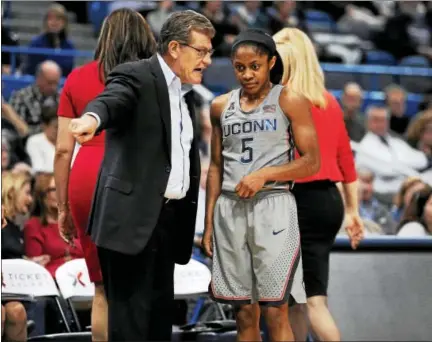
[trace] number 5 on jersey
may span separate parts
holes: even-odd
[[[243,155],[241,158],[241,162],[246,164],[251,162],[253,159],[253,148],[248,144],[254,140],[254,138],[250,137],[247,138],[244,138],[240,141],[242,141],[242,151]]]

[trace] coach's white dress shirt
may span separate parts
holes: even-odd
[[[190,160],[189,156],[193,135],[193,126],[189,111],[186,103],[184,97],[192,88],[190,85],[182,85],[180,79],[174,73],[158,53],[157,57],[164,75],[168,87],[171,116],[171,168],[167,186],[165,193],[165,197],[169,199],[180,199],[185,197],[190,185]],[[95,117],[99,125],[100,119],[97,113],[85,113]]]

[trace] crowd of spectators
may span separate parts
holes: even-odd
[[[32,55],[18,59],[19,72],[34,75],[34,83],[13,93],[7,101],[2,98],[2,153],[1,157],[2,179],[2,198],[7,224],[2,230],[2,258],[25,258],[41,264],[53,274],[58,267],[69,260],[83,257],[78,240],[72,249],[58,235],[55,187],[53,164],[57,131],[57,110],[61,80],[76,66],[72,57]],[[381,90],[385,93],[385,104],[368,107],[363,113],[364,91],[358,83],[350,82],[345,85],[341,99],[348,134],[356,146],[355,152],[359,183],[359,197],[360,213],[365,223],[367,235],[397,235],[405,237],[432,236],[432,101],[426,96],[419,113],[413,117],[407,116],[407,91],[398,84],[392,84]],[[432,61],[432,1],[362,1],[358,2],[322,1],[301,2],[288,0],[279,2],[249,1],[228,4],[221,1],[201,1],[193,7],[208,17],[216,28],[217,33],[214,39],[215,57],[229,56],[231,45],[236,35],[246,28],[261,28],[272,34],[287,26],[299,27],[313,37],[313,28],[307,24],[306,11],[312,9],[325,11],[341,32],[354,35],[374,43],[377,48],[388,52],[397,60],[417,53]],[[67,11],[61,4],[54,3],[41,20],[42,33],[34,37],[28,47],[74,49],[73,36],[69,36]],[[205,187],[211,129],[208,104],[197,97],[202,158],[202,176],[198,207],[197,232],[197,247],[199,244],[199,234],[203,231]],[[113,6],[135,5],[146,17],[156,36],[167,17],[180,6],[188,6],[191,2],[163,0],[152,5],[133,2],[113,2]],[[322,62],[345,62],[340,53],[329,44],[324,48],[316,42],[317,51]],[[19,38],[2,24],[3,45],[19,45]],[[2,51],[2,73],[10,73],[11,55]],[[365,56],[360,53],[359,64]]]

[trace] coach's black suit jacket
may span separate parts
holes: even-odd
[[[171,168],[171,144],[176,142],[171,141],[171,119],[169,95],[165,78],[157,58],[154,56],[150,59],[118,65],[108,76],[105,90],[85,108],[84,112],[93,112],[99,115],[101,122],[98,132],[106,129],[106,141],[105,154],[99,175],[89,220],[88,231],[97,246],[126,254],[135,255],[144,249],[157,223],[164,201],[164,196]],[[190,187],[185,198],[178,201],[176,211],[175,246],[175,263],[187,264],[191,257],[195,226],[200,170],[198,146],[195,138],[192,143],[190,155]],[[192,121],[195,127],[194,109],[191,103],[191,92],[185,96]]]

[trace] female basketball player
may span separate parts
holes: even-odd
[[[70,167],[75,143],[74,139],[68,128],[71,119],[79,117],[87,104],[104,90],[104,80],[112,69],[119,64],[126,62],[150,57],[155,53],[156,45],[152,32],[144,18],[138,12],[125,8],[112,12],[106,19],[103,25],[96,50],[94,61],[74,70],[68,77],[61,95],[58,113],[59,117],[59,126],[54,169],[56,182],[59,213],[59,228],[64,237],[69,241],[75,234],[74,226],[77,227],[91,281],[95,283],[95,293],[92,309],[92,340],[97,341],[107,341],[107,305],[97,251],[96,247],[86,233],[87,225],[94,189],[96,185],[97,177],[104,153],[104,144],[105,136],[104,132],[80,147],[71,172]],[[73,224],[70,220],[72,216]]]
[[[301,75],[301,79],[310,91],[304,93],[313,105],[312,114],[319,141],[321,160],[321,167],[319,172],[313,176],[297,180],[293,191],[297,204],[299,225],[300,229],[304,279],[307,298],[307,311],[313,332],[320,341],[340,341],[340,334],[327,307],[327,292],[329,268],[329,255],[335,238],[344,218],[344,208],[342,199],[335,183],[342,181],[346,203],[345,213],[346,217],[346,228],[351,239],[352,247],[356,248],[363,235],[363,226],[358,212],[357,179],[349,138],[345,128],[342,111],[336,99],[325,90],[324,77],[311,41],[302,31],[292,28],[285,28],[274,36],[278,50],[284,64],[284,70],[281,83],[290,89],[299,81],[295,75]],[[306,341],[307,326],[303,316],[303,308],[297,305],[290,309],[292,324],[297,341]]]
[[[309,103],[298,89],[271,84],[271,70],[281,65],[272,36],[257,30],[249,30],[239,34],[232,48],[232,64],[241,87],[214,100],[211,107],[211,119],[213,128],[211,146],[211,162],[208,173],[205,230],[203,238],[203,246],[207,254],[213,258],[211,293],[215,301],[232,303],[236,310],[238,341],[260,341],[258,303],[262,309],[268,326],[271,339],[275,341],[288,341],[294,339],[288,319],[288,297],[291,293],[297,301],[305,301],[302,284],[300,241],[295,200],[290,191],[293,180],[309,176],[318,171],[320,163],[316,134],[311,116]],[[294,146],[301,152],[301,157],[294,161]]]

